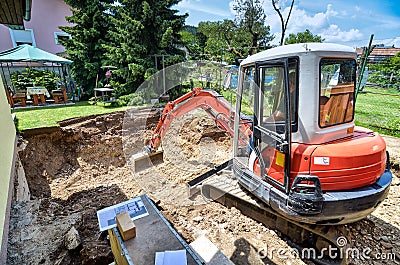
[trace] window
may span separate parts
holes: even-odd
[[[247,131],[252,127],[254,116],[254,107],[255,93],[256,85],[254,81],[255,69],[254,65],[243,68],[239,73],[240,77],[239,78],[238,90],[236,106],[236,113],[240,113],[240,117],[241,121],[239,126],[237,128],[237,132],[235,137],[238,137],[237,144],[235,151],[238,157],[242,157],[238,160],[242,162],[242,166],[247,167],[248,163],[248,159],[253,147],[253,143],[250,137],[252,135]]]
[[[18,30],[14,30],[10,29],[10,34],[12,42],[14,47],[16,47],[23,44],[28,44],[33,46],[36,47],[36,44],[33,31],[32,29]]]
[[[260,78],[261,82],[260,87],[263,93],[262,116],[264,122],[273,122],[286,119],[285,118],[284,93],[284,67],[281,66],[260,68]],[[273,114],[276,113],[276,115]]]
[[[245,67],[242,73],[243,75],[243,89],[241,97],[241,112],[247,115],[252,116],[254,115],[254,100],[255,86],[254,77],[255,67],[253,67],[255,66]]]
[[[283,66],[264,67],[260,69],[260,75],[261,85],[260,85],[263,92],[263,96],[262,111],[263,121],[269,123],[281,122],[283,123],[286,117],[284,94],[285,78],[285,73],[284,75],[285,68]],[[296,124],[297,118],[297,110],[298,64],[298,58],[290,58],[288,61],[289,85],[290,97],[290,105],[292,124]],[[296,126],[291,130],[296,131]]]
[[[319,113],[320,111],[319,122],[320,127],[325,127],[348,122],[352,121],[354,116],[354,98],[356,74],[356,62],[352,59],[322,59],[320,63],[320,84]]]
[[[67,33],[63,32],[54,32],[55,43],[58,45],[62,45],[62,43],[61,43],[63,40],[67,40],[71,38],[71,35]],[[60,41],[61,39],[61,42]]]

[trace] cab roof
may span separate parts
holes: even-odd
[[[298,44],[294,44],[279,46],[253,55],[248,57],[241,62],[241,65],[245,65],[253,62],[266,60],[267,59],[274,59],[282,57],[299,55],[303,53],[314,52],[342,52],[346,54],[351,53],[355,53],[356,52],[355,48],[343,45],[330,43],[302,43]]]

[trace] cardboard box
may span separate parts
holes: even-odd
[[[128,212],[124,212],[124,213],[117,215],[116,216],[116,220],[118,229],[124,241],[128,240],[132,238],[136,237],[136,227],[129,215]]]

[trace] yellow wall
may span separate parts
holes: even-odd
[[[11,179],[12,167],[13,164],[14,150],[16,133],[13,121],[11,116],[10,107],[7,100],[3,83],[0,77],[0,253],[5,253],[4,249],[1,249],[4,241],[8,239],[2,237],[8,236],[5,232],[5,228],[7,232],[9,228],[4,226],[8,224],[8,220],[5,219],[9,217],[7,213],[7,206],[10,202],[8,201],[9,197],[9,188]],[[2,261],[0,256],[0,258],[0,264]]]

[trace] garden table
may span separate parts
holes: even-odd
[[[45,87],[27,87],[27,89],[26,93],[27,99],[31,99],[31,95],[33,99],[33,105],[38,105],[39,103],[39,97],[42,105],[46,103],[45,96],[50,97],[50,95],[48,91]]]

